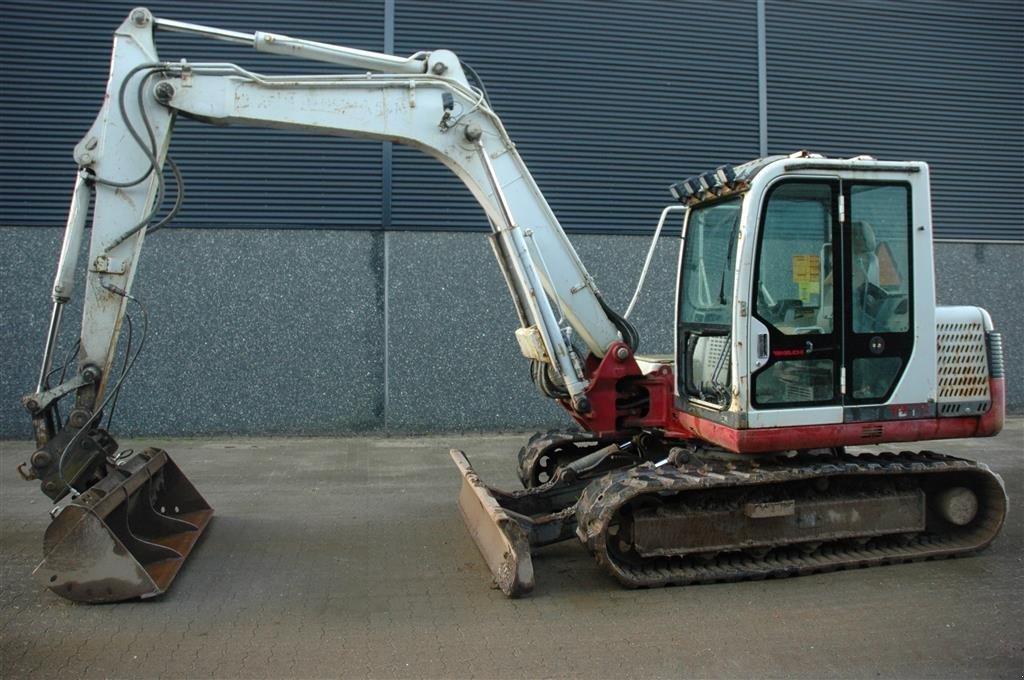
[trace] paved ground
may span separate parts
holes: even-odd
[[[537,589],[530,598],[512,602],[488,587],[489,575],[458,518],[455,503],[458,479],[446,453],[450,444],[466,450],[485,479],[513,487],[512,456],[524,436],[496,436],[375,439],[283,439],[139,441],[168,449],[219,513],[210,530],[168,594],[158,600],[106,606],[74,605],[35,585],[28,575],[39,559],[48,501],[16,477],[13,468],[30,447],[22,442],[0,443],[0,498],[2,571],[0,677],[83,677],[587,677],[1019,677],[1024,671],[1024,526],[1019,502],[1024,496],[1024,420],[1017,419],[995,440],[932,447],[985,461],[1004,477],[1014,507],[1002,536],[978,557],[770,581],[637,591],[622,590],[596,567],[577,542],[542,549],[535,557]]]

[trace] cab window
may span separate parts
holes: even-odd
[[[733,297],[735,252],[741,206],[740,199],[736,198],[707,206],[697,207],[689,214],[682,268],[680,311],[680,321],[684,323],[730,326]]]
[[[770,330],[764,342],[772,347],[769,362],[754,377],[754,405],[776,407],[833,402],[836,398],[837,354],[834,329],[842,321],[833,314],[834,288],[833,284],[836,186],[833,182],[796,180],[780,184],[770,191],[762,222],[756,271],[755,314]]]
[[[912,347],[911,328],[911,252],[910,193],[907,184],[855,183],[850,185],[849,263],[850,271],[850,334],[846,342],[850,363],[849,396],[856,402],[881,402],[891,391],[902,372]]]
[[[679,392],[699,401],[721,408],[728,407],[730,400],[731,368],[730,344],[741,199],[737,197],[693,208],[689,213],[680,274],[679,303],[678,355],[682,358]]]
[[[908,189],[902,185],[855,185],[850,187],[851,219],[851,289],[853,294],[852,327],[854,333],[867,333],[906,332],[909,328],[909,238]]]
[[[758,316],[784,334],[831,333],[835,324],[830,303],[823,303],[823,290],[831,294],[832,280],[833,235],[832,188],[826,183],[794,183],[783,184],[772,192],[765,214],[759,259],[756,310]]]

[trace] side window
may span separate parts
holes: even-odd
[[[756,381],[756,400],[761,405],[776,405],[832,401],[834,397],[833,385],[834,363],[831,359],[812,360],[802,359],[780,361],[771,365],[758,375]]]
[[[785,335],[813,333],[827,334],[833,331],[834,323],[832,305],[832,190],[829,185],[817,183],[788,183],[772,192],[766,211],[760,248],[756,307],[757,315]]]
[[[680,321],[685,324],[718,325],[726,329],[730,328],[733,298],[735,250],[738,233],[741,204],[739,198],[693,209],[689,216],[682,265],[682,277],[680,295]]]
[[[907,187],[900,185],[853,185],[850,190],[851,204],[851,250],[852,329],[854,333],[901,333],[909,330],[910,255],[909,240],[909,193]]]
[[[901,184],[852,184],[850,188],[850,317],[852,334],[848,343],[848,352],[852,356],[849,394],[855,400],[877,401],[884,398],[900,375],[912,345],[907,339],[911,325],[911,272],[909,187]]]

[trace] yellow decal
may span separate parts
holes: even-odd
[[[800,284],[813,283],[817,284],[819,279],[820,265],[819,256],[811,254],[812,255],[793,255],[792,260],[792,276],[794,282]]]

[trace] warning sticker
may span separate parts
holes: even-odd
[[[800,282],[798,285],[798,295],[803,305],[815,307],[818,305],[820,290],[820,283],[816,280],[811,282]]]
[[[820,267],[820,261],[817,255],[809,254],[811,255],[793,255],[792,260],[792,276],[794,282],[800,284],[813,282],[817,283],[819,279]]]

